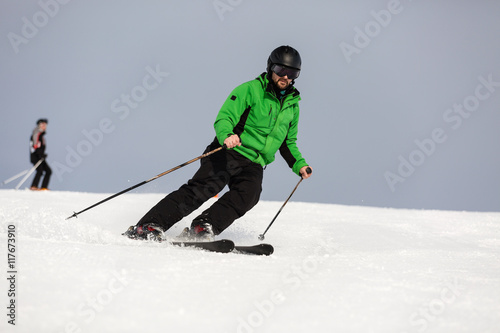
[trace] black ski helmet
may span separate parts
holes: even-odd
[[[272,51],[268,59],[267,68],[267,72],[270,73],[272,65],[275,64],[283,65],[292,68],[300,70],[301,68],[301,58],[299,52],[290,46],[286,45],[287,46],[281,46]]]
[[[48,119],[44,118],[42,118],[37,121],[37,125],[42,124],[40,123],[44,123],[48,124]]]

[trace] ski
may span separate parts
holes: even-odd
[[[226,239],[221,240],[205,242],[185,241],[174,241],[169,243],[176,246],[187,247],[191,247],[204,250],[210,251],[212,252],[227,253],[231,252],[236,253],[258,255],[263,255],[267,256],[271,255],[274,251],[273,245],[267,244],[261,244],[250,246],[236,246],[233,241]]]
[[[121,234],[131,239],[146,240],[160,242],[166,242],[174,246],[195,248],[208,251],[222,253],[227,253],[231,252],[235,253],[270,256],[274,251],[273,245],[263,243],[261,244],[249,246],[236,246],[232,240],[224,239],[213,241],[204,241],[182,240],[182,237],[190,231],[187,227],[180,236],[175,240],[169,240],[164,238],[164,234],[159,231],[155,233],[151,232],[150,234],[138,236],[133,225],[125,232]]]
[[[213,241],[205,242],[181,241],[174,241],[169,243],[176,246],[187,247],[191,247],[204,250],[210,251],[212,252],[227,253],[231,252],[236,247],[233,241],[225,239]]]
[[[263,243],[264,244],[260,244],[251,246],[236,246],[234,247],[234,251],[239,252],[244,254],[263,255],[267,256],[271,255],[274,251],[274,249],[272,245]]]

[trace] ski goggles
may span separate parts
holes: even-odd
[[[272,71],[276,74],[281,77],[283,77],[286,75],[289,79],[293,80],[299,77],[300,71],[300,70],[292,68],[277,64],[274,64],[271,68]]]

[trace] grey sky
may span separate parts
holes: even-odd
[[[304,68],[296,84],[302,95],[299,146],[306,159],[314,168],[314,177],[302,183],[292,200],[302,201],[404,208],[500,211],[500,158],[498,152],[500,140],[500,81],[499,2],[491,1],[227,1],[72,1],[62,4],[54,0],[36,1],[2,2],[0,13],[1,23],[0,58],[1,162],[0,177],[2,181],[29,167],[28,138],[38,118],[48,117],[48,161],[54,172],[50,188],[54,190],[114,193],[147,179],[201,154],[214,137],[213,122],[222,103],[236,85],[252,79],[264,71],[269,53],[278,45],[289,44],[300,51]],[[262,199],[284,201],[298,180],[278,154],[276,161],[266,169]],[[169,192],[185,182],[198,167],[191,165],[140,188],[136,192]],[[75,202],[75,211],[83,205]]]

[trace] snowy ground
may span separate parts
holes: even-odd
[[[500,213],[483,213],[403,210],[289,202],[265,239],[274,245],[275,253],[269,257],[213,253],[124,239],[121,234],[163,196],[156,194],[126,194],[80,215],[78,219],[65,220],[69,215],[105,198],[105,194],[0,190],[0,257],[5,277],[0,284],[3,308],[0,332],[339,332],[500,332]],[[254,244],[283,202],[262,202],[219,237],[232,239],[239,244]],[[7,230],[15,227],[15,296],[9,296]],[[11,300],[15,301],[15,326],[8,324],[10,310],[6,308]],[[174,236],[190,221],[186,218],[166,234]]]

